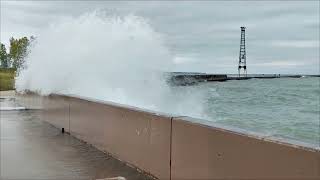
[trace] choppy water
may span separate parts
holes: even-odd
[[[231,127],[243,129],[248,131],[279,138],[284,139],[303,142],[318,147],[320,142],[320,114],[319,110],[320,86],[320,78],[302,78],[254,79],[241,81],[215,82],[206,83],[188,87],[179,87],[180,90],[184,88],[202,91],[206,94],[205,104],[206,104],[204,111],[208,120]]]

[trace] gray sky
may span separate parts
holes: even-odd
[[[122,15],[133,14],[147,18],[154,29],[164,35],[169,49],[175,55],[176,71],[197,71],[219,73],[236,73],[238,59],[240,35],[240,26],[247,26],[247,64],[249,73],[298,73],[319,74],[319,12],[320,6],[319,1],[237,1],[225,2],[219,1],[185,2],[171,1],[151,2],[141,1],[137,2],[131,1],[125,2],[99,1],[95,2],[83,1],[61,1],[57,2],[51,1],[1,1],[1,41],[8,45],[8,41],[11,36],[18,37],[36,35],[42,30],[57,20],[69,16],[76,17],[88,12],[98,9],[105,9],[110,12]]]

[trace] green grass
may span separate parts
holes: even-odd
[[[13,90],[14,90],[14,81],[15,73],[15,69],[11,68],[6,69],[4,68],[0,68],[0,91]]]

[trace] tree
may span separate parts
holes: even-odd
[[[25,37],[18,39],[14,39],[13,36],[10,40],[10,50],[9,55],[12,61],[12,64],[13,68],[19,69],[23,69],[25,59],[28,54],[28,47],[30,43],[30,40],[26,37]]]
[[[0,52],[0,59],[1,67],[4,68],[8,68],[10,63],[8,62],[10,61],[9,56],[7,53],[5,45],[1,43]]]

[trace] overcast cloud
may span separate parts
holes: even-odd
[[[1,1],[1,41],[8,45],[8,41],[11,36],[18,37],[36,35],[42,30],[57,20],[67,17],[77,17],[84,13],[99,9],[105,9],[109,12],[122,15],[133,14],[147,18],[155,30],[163,34],[170,50],[177,57],[172,61],[176,64],[175,71],[196,71],[218,73],[236,73],[239,49],[240,26],[247,26],[247,64],[249,73],[296,73],[319,74],[319,12],[320,6],[319,1],[235,1],[227,2],[217,1],[187,2],[169,1],[164,2],[130,1],[126,2],[98,1],[94,2],[84,1],[6,1]]]

